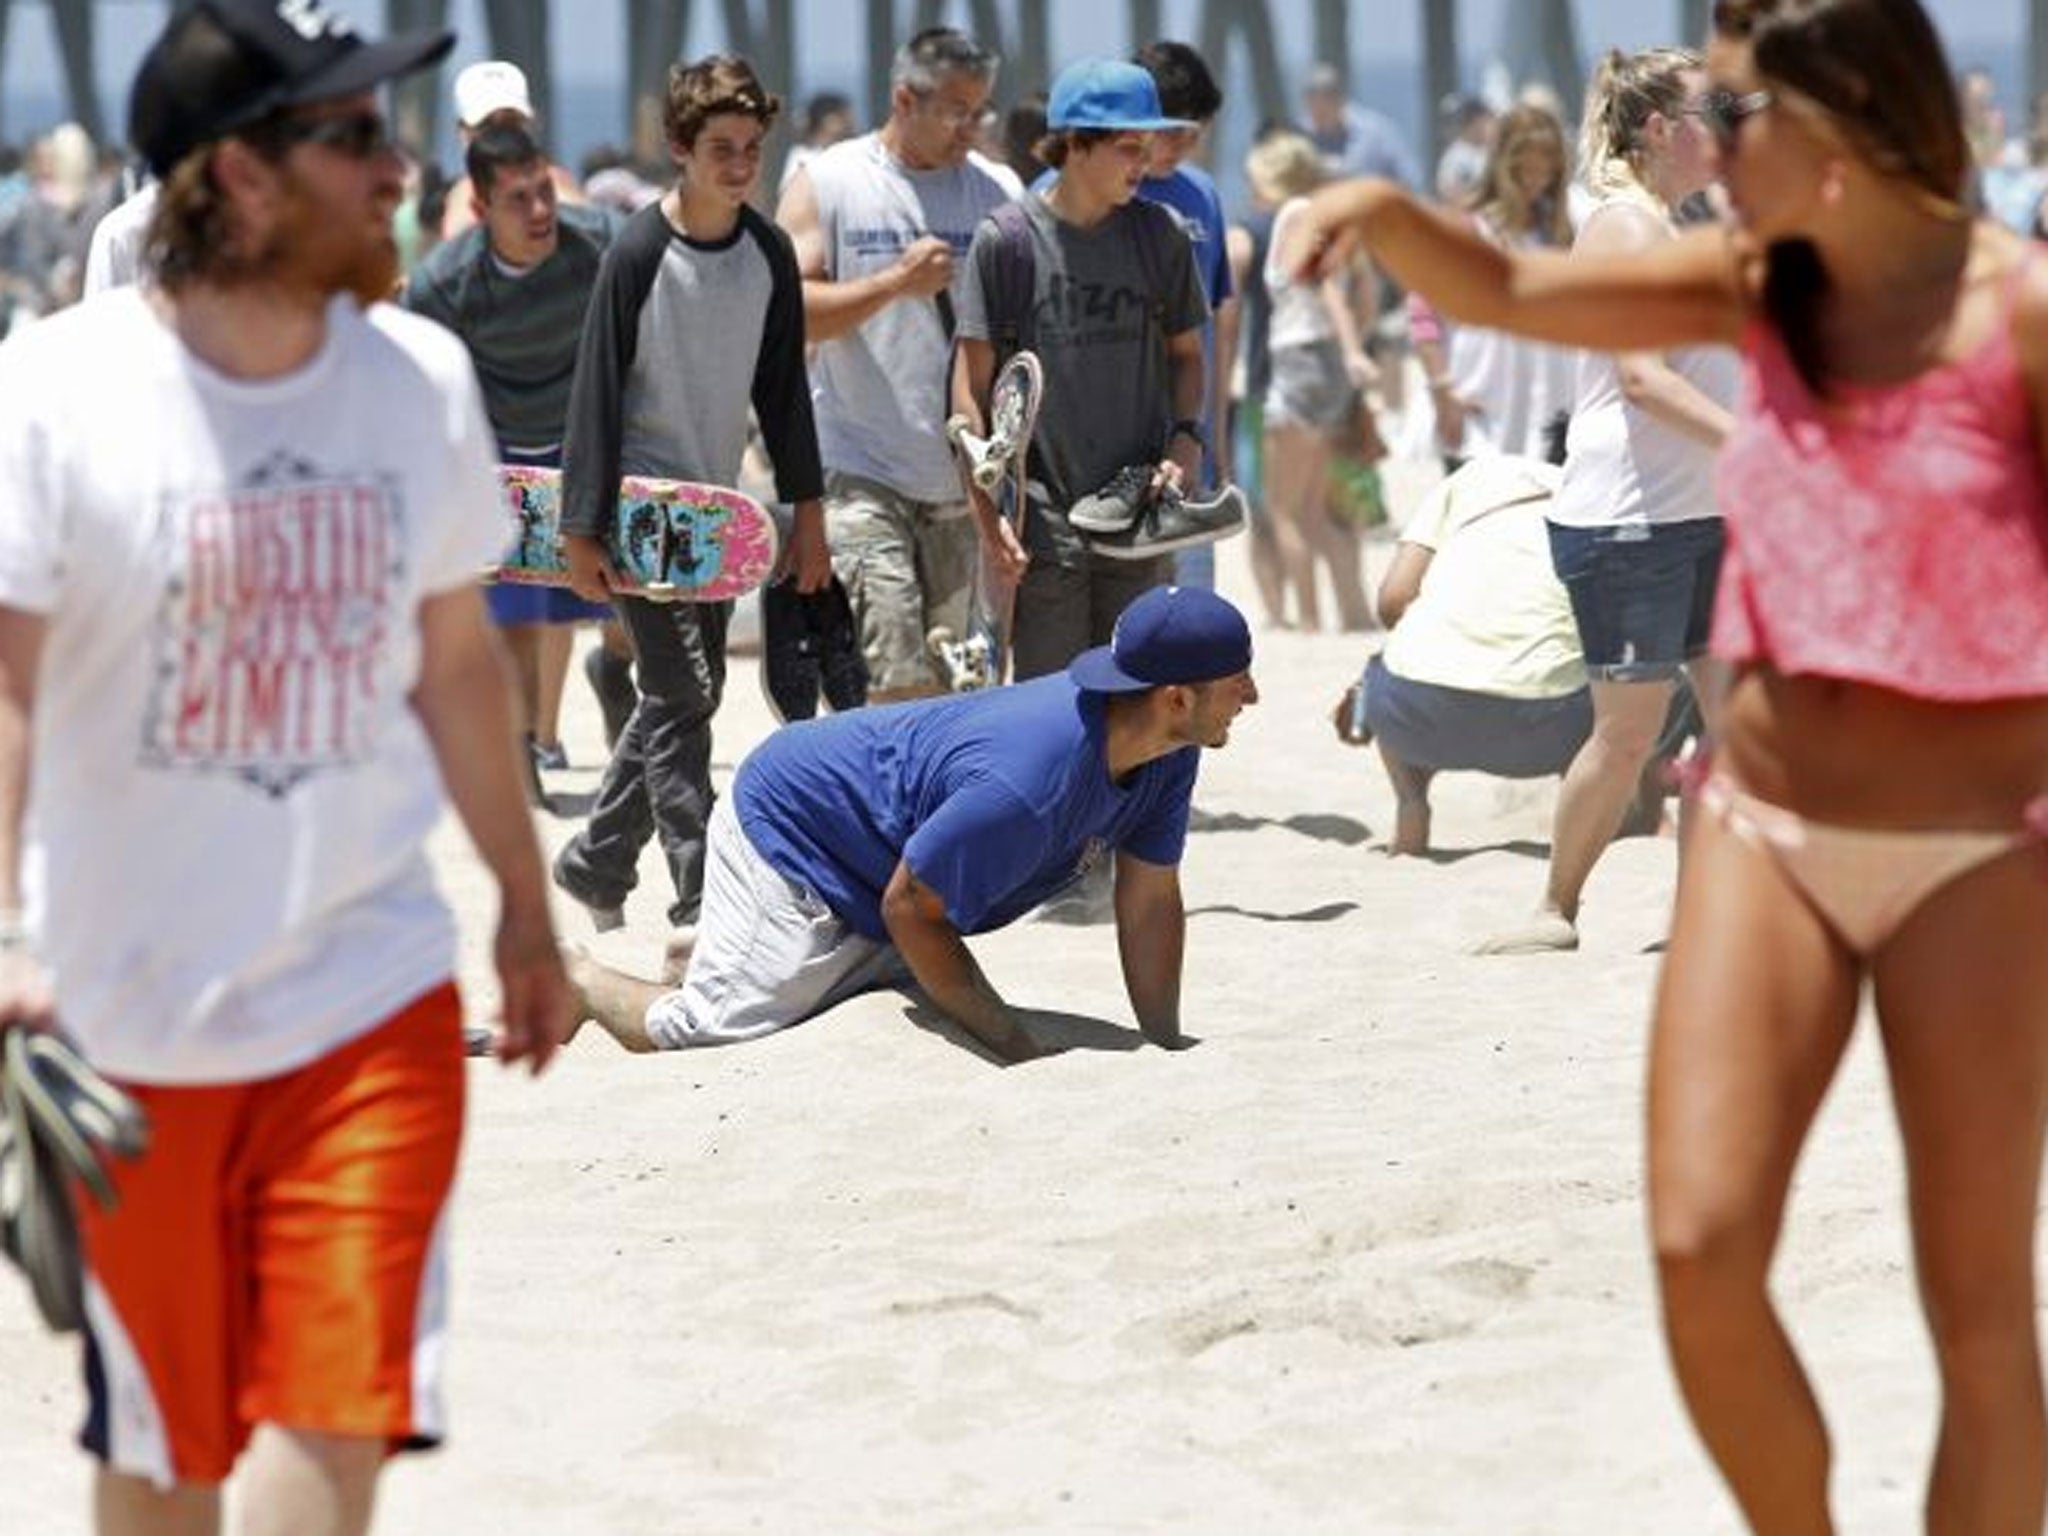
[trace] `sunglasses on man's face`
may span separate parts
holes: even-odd
[[[390,150],[393,146],[388,123],[382,114],[372,109],[355,113],[318,117],[282,117],[264,123],[256,135],[281,151],[300,144],[316,144],[356,160],[369,160]]]
[[[1767,89],[1741,94],[1724,88],[1705,93],[1688,111],[1704,124],[1719,150],[1725,155],[1734,152],[1743,121],[1769,107],[1774,99]]]

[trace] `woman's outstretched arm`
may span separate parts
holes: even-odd
[[[1316,275],[1335,268],[1362,248],[1392,276],[1455,320],[1557,343],[1604,351],[1660,349],[1692,343],[1736,343],[1749,313],[1747,274],[1753,263],[1734,232],[1719,227],[1696,230],[1651,251],[1597,258],[1545,251],[1502,251],[1478,235],[1463,217],[1429,208],[1389,181],[1367,178],[1339,183],[1317,192],[1287,230],[1280,263],[1291,272]]]

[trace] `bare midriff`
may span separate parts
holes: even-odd
[[[1783,674],[1763,664],[1739,669],[1717,712],[1716,764],[1757,796],[1813,820],[1841,825],[1892,829],[2017,830],[2028,805],[2048,793],[2048,696],[1960,704],[1926,700],[1889,689],[1831,678]]]

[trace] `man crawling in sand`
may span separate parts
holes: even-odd
[[[1249,630],[1239,610],[1210,591],[1165,587],[1144,594],[1124,612],[1109,643],[1080,654],[1065,671],[1012,687],[855,712],[783,728],[747,757],[711,817],[702,916],[689,947],[671,944],[671,968],[687,963],[672,989],[637,980],[581,956],[571,967],[589,1016],[632,1052],[736,1042],[800,1023],[863,991],[910,986],[1006,1064],[1048,1054],[978,968],[963,939],[1009,924],[1114,854],[1114,916],[1127,993],[1142,1035],[1165,1048],[1181,1047],[1180,990],[1185,921],[1178,875],[1201,747],[1222,748],[1238,712],[1256,701]]]

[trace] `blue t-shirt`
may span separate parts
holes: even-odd
[[[943,699],[871,708],[785,726],[742,762],[732,790],[739,821],[753,847],[771,866],[812,893],[855,931],[887,942],[878,903],[899,861],[942,897],[948,920],[963,935],[989,931],[1018,919],[1117,848],[1156,865],[1176,866],[1182,857],[1199,749],[1188,747],[1147,763],[1115,783],[1107,773],[1104,696],[1082,691],[1063,672],[1017,685]]]
[[[1138,196],[1169,208],[1180,215],[1194,248],[1197,266],[1212,311],[1233,296],[1233,288],[1225,236],[1227,227],[1219,193],[1211,176],[1199,167],[1186,163],[1166,177],[1148,177],[1139,184]]]
[[[1177,214],[1188,234],[1212,314],[1234,294],[1226,241],[1226,223],[1219,194],[1209,173],[1193,165],[1182,165],[1166,177],[1148,177],[1139,185],[1138,197],[1165,206]],[[1201,334],[1205,377],[1213,381],[1218,364],[1215,354],[1215,329],[1213,320],[1204,323]],[[1217,429],[1208,407],[1213,395],[1205,390],[1201,419],[1205,436],[1213,446]],[[1215,462],[1212,448],[1203,457],[1204,489],[1214,489]]]

